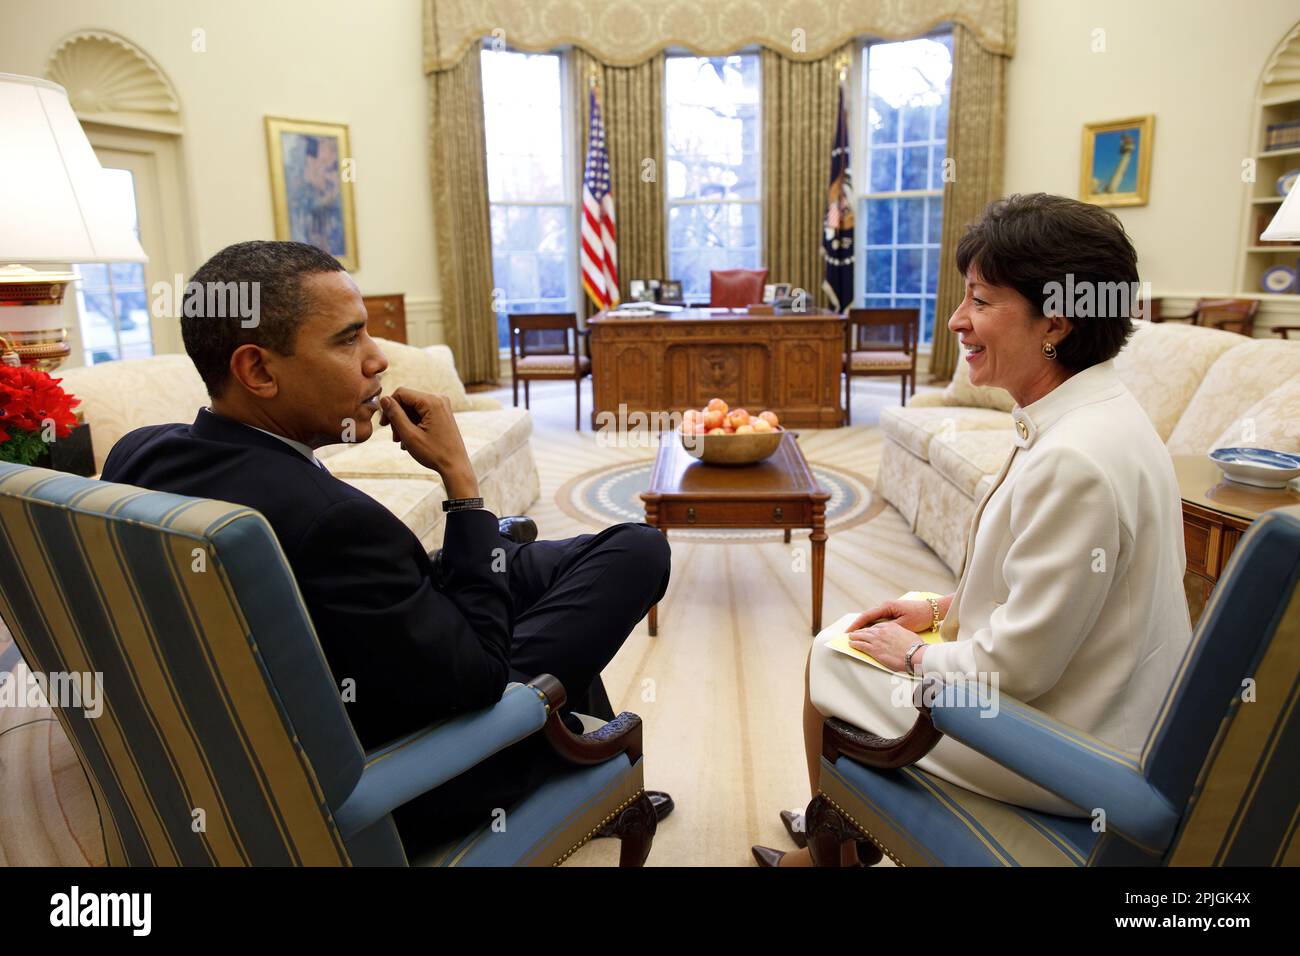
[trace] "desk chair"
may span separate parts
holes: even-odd
[[[845,388],[845,425],[851,424],[851,385],[853,377],[900,376],[901,404],[905,404],[910,394],[915,394],[917,344],[919,324],[919,310],[914,308],[871,308],[867,309],[850,309],[846,317],[843,365]],[[900,330],[900,335],[885,342],[879,342],[863,338],[862,331],[893,327]]]
[[[1215,591],[1141,754],[1132,756],[1005,695],[988,708],[939,693],[905,736],[887,741],[836,719],[826,721],[818,792],[804,815],[809,846],[816,865],[838,867],[840,840],[863,837],[900,865],[1062,866],[1139,865],[1300,865],[1300,840],[1295,839],[1295,813],[1300,801],[1300,705],[1300,510],[1299,506],[1264,513],[1248,530]],[[980,796],[912,766],[946,733],[1095,816],[1072,818],[1033,811]]]
[[[733,269],[711,271],[710,306],[717,308],[742,308],[763,303],[763,293],[768,273],[767,269],[755,270]]]
[[[575,384],[575,430],[581,430],[581,380],[591,373],[591,363],[588,357],[581,354],[583,334],[578,326],[576,313],[557,313],[553,314],[515,314],[510,316],[510,348],[514,407],[518,407],[520,381],[524,386],[525,409],[529,407],[529,381],[534,380],[559,380],[572,379]],[[528,339],[529,332],[543,332],[547,330],[561,330],[564,336],[564,344],[548,343],[530,346]]]
[[[557,715],[565,690],[549,674],[506,689],[500,703],[442,721],[366,753],[357,740],[288,564],[266,519],[248,507],[156,492],[0,462],[0,610],[28,666],[34,671],[102,673],[102,714],[91,719],[78,707],[57,707],[57,715],[87,774],[100,813],[108,865],[406,865],[409,861],[390,814],[393,809],[446,782],[526,736],[540,731],[568,762],[508,811],[505,831],[482,827],[414,861],[431,865],[555,865],[568,858],[605,823],[613,823],[622,842],[620,865],[641,866],[656,831],[654,811],[644,792],[640,718],[627,712],[590,734],[572,735]]]

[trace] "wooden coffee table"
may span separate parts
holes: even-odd
[[[641,494],[648,524],[667,534],[672,528],[763,528],[784,529],[784,540],[789,543],[791,529],[811,528],[812,558],[812,635],[821,630],[825,548],[825,510],[830,494],[818,486],[792,432],[786,432],[776,452],[763,462],[747,466],[704,465],[685,450],[676,435],[662,437],[649,489]],[[657,604],[649,611],[649,633],[657,635]]]

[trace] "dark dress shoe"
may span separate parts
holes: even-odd
[[[519,544],[530,543],[537,539],[538,531],[536,524],[532,518],[525,516],[507,516],[498,520],[499,534]]]
[[[755,859],[760,867],[779,867],[780,861],[784,856],[786,852],[763,846],[753,845],[751,850]]]
[[[792,840],[799,849],[807,848],[807,839],[803,814],[783,809],[780,813],[780,818]]]
[[[674,809],[675,804],[671,796],[665,792],[648,790],[644,792],[649,799],[655,813],[656,823],[662,822]],[[616,821],[612,821],[597,832],[596,838],[615,837],[614,828]]]

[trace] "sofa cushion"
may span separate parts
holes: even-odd
[[[1227,351],[1212,365],[1181,416],[1167,443],[1170,454],[1203,454],[1208,452],[1215,441],[1250,409],[1281,384],[1300,379],[1300,343],[1277,340],[1249,339]]]
[[[532,431],[532,420],[527,410],[518,407],[495,410],[461,412],[454,416],[461,433],[475,473],[482,476],[493,469],[516,448],[527,442]],[[439,480],[436,474],[418,463],[392,439],[390,426],[377,427],[368,441],[351,446],[340,446],[343,450],[323,459],[326,466],[335,476],[353,483],[355,478],[377,478]]]
[[[1228,426],[1212,443],[1211,449],[1226,447],[1257,447],[1300,454],[1300,379],[1295,379],[1279,386],[1249,408]]]
[[[65,391],[81,400],[78,410],[90,426],[96,472],[101,471],[109,452],[121,437],[138,427],[179,422],[190,423],[210,400],[201,378],[189,357],[183,354],[166,354],[143,358],[107,362],[92,366],[56,370],[55,374]]]
[[[953,407],[943,406],[907,407],[888,406],[881,411],[880,423],[883,433],[923,460],[929,460],[929,447],[933,438],[938,434],[978,430],[1010,430],[1014,425],[1009,413],[988,408]]]
[[[1010,413],[1016,402],[1006,390],[999,388],[975,386],[969,380],[969,366],[964,355],[964,350],[959,350],[952,381],[944,390],[944,403],[951,406],[961,406],[992,409]]]
[[[1014,445],[1014,432],[1008,429],[993,431],[971,431],[940,434],[931,441],[929,448],[929,460],[932,467],[968,497],[975,499],[982,480],[985,476],[994,475],[1002,468]]]
[[[379,338],[375,338],[388,361],[388,369],[380,376],[384,394],[389,395],[399,387],[445,395],[450,399],[453,412],[469,411],[473,406],[457,373],[451,349],[443,344],[420,348]]]
[[[1117,374],[1147,413],[1162,441],[1168,441],[1176,425],[1210,367],[1226,352],[1243,343],[1242,336],[1220,330],[1177,323],[1152,323],[1140,321],[1135,323],[1135,333],[1114,361]]]

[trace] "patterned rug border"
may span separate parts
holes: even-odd
[[[602,475],[623,468],[654,463],[654,455],[643,458],[628,459],[586,471],[567,480],[555,491],[554,502],[566,516],[598,530],[606,526],[599,524],[593,515],[574,504],[576,488]],[[860,484],[870,498],[859,514],[838,522],[827,522],[827,534],[838,533],[871,521],[885,510],[886,501],[876,493],[873,483],[860,473],[835,465],[809,459],[809,468],[819,468]],[[727,529],[673,529],[672,538],[702,543],[764,543],[770,541],[781,541],[783,536],[781,530],[737,529],[735,534]],[[795,537],[809,532],[796,530]]]

